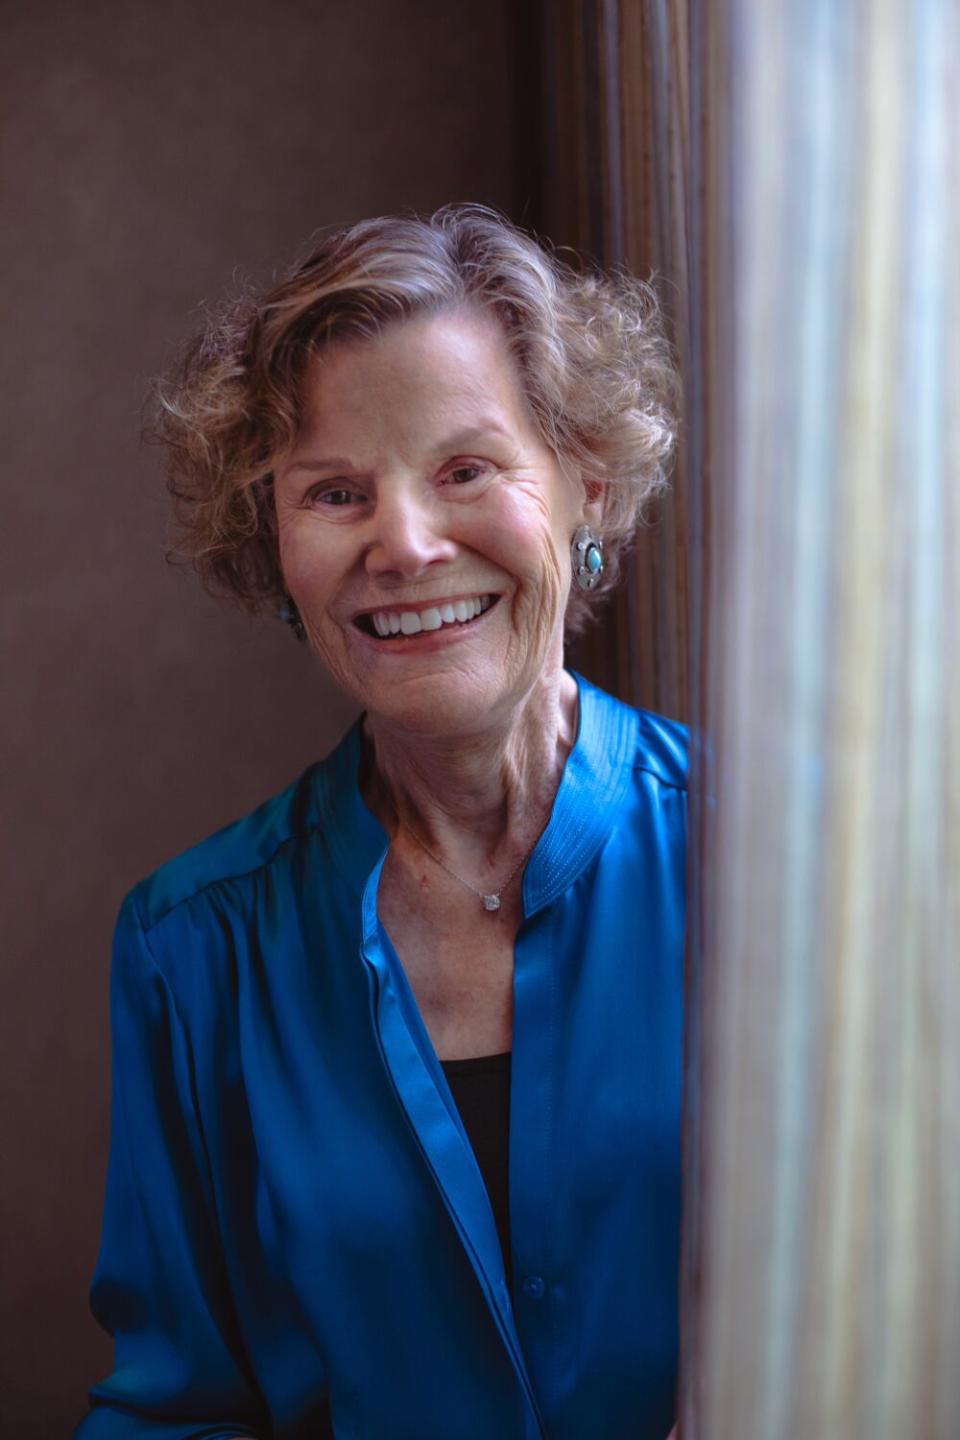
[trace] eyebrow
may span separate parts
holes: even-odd
[[[466,448],[480,439],[493,435],[508,438],[508,432],[495,421],[489,420],[454,433],[438,443],[432,451],[432,456],[437,456]],[[360,467],[356,467],[347,457],[325,457],[323,458],[307,458],[295,461],[289,468],[287,474],[302,470],[312,472],[328,470],[356,472]]]

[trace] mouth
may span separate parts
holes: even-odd
[[[405,642],[425,635],[460,632],[469,629],[496,605],[501,596],[494,594],[477,594],[452,600],[438,601],[415,609],[408,607],[386,608],[364,613],[355,617],[353,623],[360,631],[378,641],[400,646]]]

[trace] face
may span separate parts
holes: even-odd
[[[580,480],[565,472],[537,434],[500,329],[492,319],[469,312],[399,322],[374,339],[335,343],[313,362],[305,380],[302,428],[293,448],[273,464],[281,567],[312,646],[340,686],[377,720],[420,733],[465,735],[503,719],[544,679],[561,673],[563,618],[571,580],[569,545],[577,525],[598,519]]]

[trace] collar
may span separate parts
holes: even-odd
[[[615,828],[631,779],[637,747],[639,725],[637,713],[571,671],[579,689],[579,723],[576,741],[567,759],[550,818],[528,862],[523,879],[523,911],[526,920],[552,902],[589,866]]]
[[[578,688],[579,718],[577,737],[566,762],[548,822],[527,863],[523,878],[523,918],[529,918],[554,900],[586,869],[614,830],[630,781],[638,743],[639,722],[636,712],[571,671]],[[372,871],[386,855],[390,836],[364,803],[359,784],[362,736],[360,716],[329,757],[316,768],[317,799],[324,833],[340,873],[358,897],[362,895]]]

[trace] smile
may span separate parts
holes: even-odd
[[[377,610],[357,617],[354,623],[367,634],[388,640],[442,630],[447,627],[464,627],[491,608],[499,597],[495,595],[479,595],[450,601],[441,602],[418,609]]]

